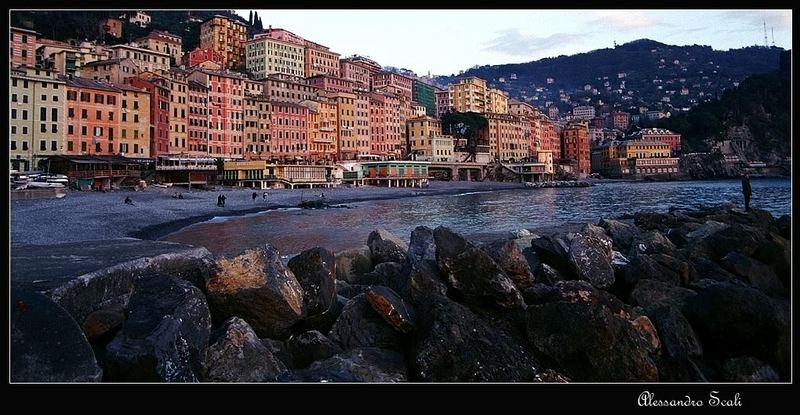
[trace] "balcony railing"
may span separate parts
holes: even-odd
[[[216,170],[218,166],[214,165],[190,165],[170,166],[160,165],[162,166],[157,165],[156,170],[180,171],[181,170]]]

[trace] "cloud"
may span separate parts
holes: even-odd
[[[608,10],[606,11],[595,11],[591,14],[596,17],[587,23],[591,26],[602,25],[614,30],[623,31],[627,31],[645,28],[650,28],[656,26],[672,26],[672,25],[656,19],[651,16],[635,11],[614,11]]]
[[[768,28],[774,28],[777,30],[782,30],[791,31],[792,27],[792,10],[747,10],[745,11],[728,11],[720,14],[721,17],[741,20],[750,27],[743,30],[754,30],[756,27],[762,30],[765,22]]]
[[[537,53],[545,51],[571,43],[581,43],[587,34],[557,33],[544,37],[540,37],[530,34],[523,34],[517,29],[507,29],[499,32],[498,36],[486,42],[483,51],[503,53],[510,56],[531,57]]]

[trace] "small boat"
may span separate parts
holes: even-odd
[[[27,188],[29,189],[48,188],[65,188],[65,185],[61,183],[56,183],[37,181],[32,181],[27,183]]]

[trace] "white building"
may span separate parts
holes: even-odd
[[[151,22],[151,16],[148,14],[141,11],[137,11],[128,16],[128,21],[133,24],[135,24],[143,28],[149,26]]]
[[[572,111],[573,117],[578,119],[589,120],[593,119],[595,116],[595,108],[592,106],[575,106]]]

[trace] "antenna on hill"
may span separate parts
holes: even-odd
[[[766,47],[770,47],[769,46],[767,35],[766,24],[764,20],[763,24],[764,30],[764,44]]]
[[[774,27],[771,27],[772,42],[772,46],[775,47],[774,34]]]

